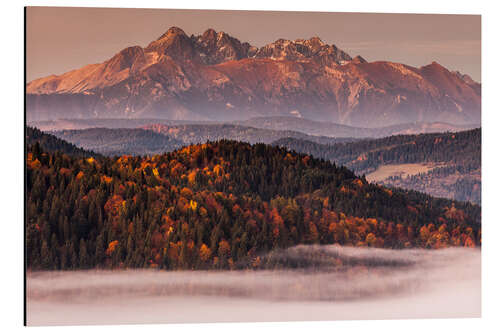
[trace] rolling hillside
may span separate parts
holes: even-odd
[[[58,153],[40,151],[32,145],[28,147],[26,240],[27,244],[27,264],[29,269],[140,268],[185,269],[257,268],[263,267],[262,257],[271,250],[289,247],[298,244],[335,244],[392,248],[465,246],[472,247],[480,244],[480,206],[434,198],[417,192],[391,189],[369,183],[344,167],[281,148],[263,144],[252,145],[233,141],[223,141],[189,146],[170,153],[148,157],[81,158]]]
[[[64,130],[51,132],[52,134],[77,146],[98,152],[108,156],[125,154],[136,155],[146,155],[159,154],[172,151],[183,146],[225,139],[254,143],[270,143],[284,137],[294,137],[321,143],[332,143],[350,141],[355,140],[350,138],[338,138],[311,136],[299,132],[261,129],[229,124],[194,124],[176,125],[155,124],[137,128],[90,128],[75,130]]]
[[[133,155],[152,155],[172,151],[184,145],[183,142],[171,137],[159,134],[154,132],[136,128],[127,129],[90,128],[82,130],[66,130],[53,132],[54,135],[71,143],[78,146],[95,151],[108,156],[128,154]]]
[[[295,117],[275,116],[277,117],[260,117],[234,122],[238,124],[251,127],[278,130],[286,129],[305,133],[310,135],[321,136],[352,138],[379,138],[403,134],[435,133],[442,132],[455,132],[479,127],[472,125],[455,125],[439,122],[431,122],[427,123],[423,122],[408,123],[374,128],[348,126],[329,122],[321,122],[303,118]]]
[[[174,125],[154,124],[143,127],[143,128],[172,137],[176,139],[180,140],[186,144],[192,144],[203,143],[207,141],[217,141],[223,139],[239,141],[251,143],[270,143],[281,138],[291,137],[326,144],[330,144],[338,142],[347,142],[356,140],[352,138],[336,138],[332,137],[308,135],[303,133],[284,129],[278,130],[257,128],[231,124],[196,124]]]
[[[46,152],[60,152],[68,155],[75,156],[86,157],[97,156],[100,154],[97,154],[92,151],[86,150],[79,147],[64,140],[62,140],[56,136],[44,132],[39,130],[39,129],[28,126],[27,125],[26,130],[25,142],[27,146],[38,146],[37,150],[41,151],[42,149]]]

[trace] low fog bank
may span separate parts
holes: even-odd
[[[277,270],[239,271],[184,271],[172,272],[147,270],[52,272],[31,272],[27,276],[28,325],[202,322],[314,320],[413,318],[480,317],[480,250],[454,248],[439,250],[395,250],[356,248],[333,246],[298,246],[271,254],[263,260],[272,267],[281,267]]]

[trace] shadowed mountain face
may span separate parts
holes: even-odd
[[[199,36],[188,36],[179,28],[173,27],[145,48],[138,46],[126,48],[105,62],[86,66],[58,76],[54,75],[32,81],[27,86],[27,119],[33,121],[67,118],[151,118],[197,120],[239,120],[259,116],[296,116],[322,121],[326,120],[342,124],[365,127],[385,126],[411,122],[447,122],[460,124],[480,122],[481,86],[466,75],[450,71],[436,63],[419,68],[383,61],[368,63],[360,56],[353,58],[335,46],[325,44],[317,36],[307,40],[278,40],[261,48],[240,41],[223,32],[216,32],[211,29]]]

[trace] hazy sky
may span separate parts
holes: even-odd
[[[172,26],[178,26],[188,34],[201,34],[209,27],[226,32],[242,41],[259,47],[280,38],[293,39],[318,36],[326,43],[336,45],[354,57],[359,54],[369,61],[384,60],[399,62],[418,67],[436,61],[448,68],[468,74],[477,81],[481,81],[481,18],[477,15],[441,15],[387,14],[285,12],[174,10],[159,9],[137,9],[30,7],[27,11],[26,49],[27,53],[27,81],[53,74],[60,74],[87,64],[101,62],[108,59],[125,47],[136,45],[145,46]]]

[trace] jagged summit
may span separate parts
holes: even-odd
[[[190,37],[199,53],[204,64],[217,64],[233,60],[239,60],[245,58],[251,57],[255,54],[256,48],[251,46],[249,43],[242,43],[237,39],[222,31],[217,32],[213,29],[209,28],[202,35]]]
[[[322,41],[319,37],[313,37],[307,40],[301,39],[293,40],[279,39],[272,43],[268,44],[257,51],[255,57],[260,58],[269,58],[279,60],[306,61],[312,60],[322,65],[329,66],[335,66],[351,60],[351,57],[345,52],[339,49],[334,45],[328,45]]]
[[[174,36],[178,35],[187,36],[185,32],[181,28],[174,26],[172,26],[162,35],[156,40],[158,40],[166,38],[171,38]]]
[[[203,34],[189,37],[183,30],[177,27],[171,27],[161,36],[146,47],[144,51],[168,55],[178,60],[182,57],[195,62],[212,65],[234,60],[239,60],[247,58],[269,58],[274,60],[313,61],[329,66],[339,65],[351,60],[350,55],[333,45],[328,45],[316,36],[306,40],[302,39],[291,40],[279,39],[261,48],[253,46],[246,42],[241,42],[236,38],[223,31],[218,32],[210,27]]]
[[[313,44],[321,46],[325,45],[325,43],[317,36],[313,36],[315,37],[311,37],[309,40],[310,43]]]
[[[215,41],[217,37],[217,33],[214,29],[210,28],[208,28],[202,35],[202,39],[205,40],[211,40]]]

